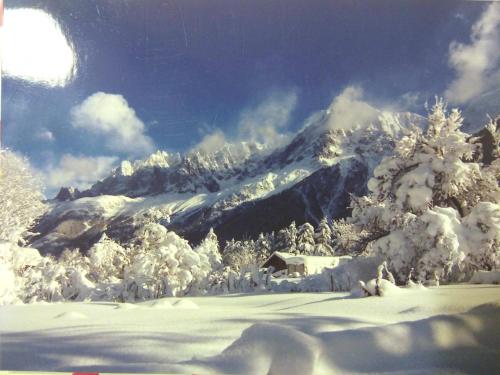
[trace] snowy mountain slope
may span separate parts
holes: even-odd
[[[36,229],[39,234],[32,239],[32,245],[46,252],[58,253],[66,247],[78,247],[85,250],[104,233],[125,241],[132,232],[135,222],[144,215],[152,215],[164,224],[195,243],[213,226],[221,241],[244,237],[256,237],[260,231],[277,230],[295,220],[298,224],[309,221],[315,224],[324,216],[331,218],[347,216],[348,194],[365,194],[367,180],[376,164],[393,149],[394,143],[411,124],[423,125],[421,116],[409,113],[378,112],[378,118],[369,123],[355,124],[349,129],[328,127],[328,111],[324,111],[314,122],[303,129],[284,147],[272,151],[261,145],[242,142],[229,144],[211,155],[194,150],[182,156],[159,151],[144,160],[132,162],[125,161],[108,177],[82,192],[67,190],[62,191],[58,199],[52,201],[50,210],[41,220]]]
[[[288,225],[292,220],[300,224],[306,221],[316,224],[326,215],[333,218],[344,217],[348,215],[349,193],[360,195],[366,193],[366,183],[368,176],[368,168],[353,157],[332,166],[321,168],[289,188],[279,192],[275,192],[264,199],[246,201],[228,210],[217,210],[217,206],[208,207],[195,211],[184,220],[174,221],[169,227],[189,240],[197,242],[212,226],[220,239],[224,241],[233,238],[244,238],[262,232],[276,231]]]

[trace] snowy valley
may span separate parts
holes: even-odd
[[[125,161],[108,177],[82,192],[71,188],[63,188],[49,205],[50,209],[33,230],[39,234],[31,239],[33,246],[49,253],[59,254],[64,248],[79,248],[86,252],[104,232],[120,241],[128,241],[127,235],[142,216],[154,216],[167,227],[193,243],[199,243],[212,227],[222,243],[232,239],[257,238],[260,232],[278,231],[294,221],[299,225],[308,222],[317,225],[325,216],[329,220],[348,216],[349,194],[360,195],[367,193],[366,184],[380,160],[391,153],[396,141],[413,126],[423,126],[425,120],[417,114],[373,110],[372,116],[345,129],[331,127],[332,114],[328,110],[317,114],[289,143],[275,149],[252,143],[228,143],[218,151],[209,154],[196,149],[185,155],[172,155],[160,150],[145,160],[131,162]]]
[[[62,190],[58,198],[42,205],[41,196],[22,159],[11,153],[2,152],[4,172],[11,175],[3,206],[12,209],[2,225],[0,306],[1,368],[9,370],[39,369],[64,371],[283,374],[320,374],[377,372],[400,373],[494,373],[499,371],[499,285],[499,277],[500,210],[499,205],[499,119],[490,122],[476,138],[460,131],[461,115],[438,100],[426,119],[416,115],[378,113],[377,120],[349,131],[325,128],[329,113],[325,112],[283,147],[270,152],[255,146],[236,147],[245,155],[234,155],[230,144],[216,154],[205,155],[195,151],[182,157],[159,152],[144,161],[124,162],[112,175],[86,191]],[[31,200],[31,204],[7,205],[8,199]],[[24,190],[11,190],[9,186],[18,183]]]

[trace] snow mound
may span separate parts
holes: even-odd
[[[360,257],[362,256],[353,258],[350,262],[348,262],[341,264],[330,271],[331,277],[334,282],[333,289],[336,291],[349,291],[356,287],[360,280],[366,282],[377,276],[377,267],[381,264],[382,260],[376,257]]]
[[[261,374],[286,375],[307,374],[317,375],[343,373],[416,373],[420,374],[447,373],[499,373],[498,352],[500,345],[499,317],[500,303],[496,302],[478,306],[463,314],[451,315],[438,315],[426,319],[344,331],[327,331],[313,336],[302,332],[295,328],[272,324],[255,324],[245,330],[242,335],[219,355],[205,360],[191,361],[196,365],[200,365],[205,369],[209,368],[216,373]]]
[[[175,308],[180,309],[199,309],[199,306],[195,303],[190,300],[181,299],[181,300],[176,301],[173,305]]]
[[[477,315],[486,315],[491,317],[495,317],[498,321],[499,320],[500,314],[500,300],[495,302],[480,305],[470,310],[469,313],[471,313]]]
[[[472,277],[470,281],[470,283],[475,284],[500,284],[500,271],[496,270],[494,271],[476,271]]]
[[[134,304],[128,303],[119,303],[115,308],[115,309],[128,310],[132,309],[136,309],[138,307]]]
[[[73,311],[71,311],[69,312],[60,313],[53,318],[57,319],[86,319],[88,318],[85,314]]]
[[[229,373],[260,374],[280,374],[295,375],[312,374],[321,351],[321,345],[315,338],[291,328],[274,324],[265,324],[259,323],[247,328],[237,340],[227,348],[218,356],[207,361]]]
[[[172,304],[167,300],[165,299],[162,299],[155,301],[148,306],[155,309],[169,309],[173,308]]]
[[[421,283],[416,283],[410,280],[407,285],[407,288],[414,290],[429,290]]]
[[[372,279],[365,284],[363,283],[359,284],[361,285],[365,296],[367,292],[370,296],[390,296],[400,294],[406,290],[397,286],[387,280],[383,279],[380,280],[377,287],[377,279]],[[353,293],[354,296],[361,296],[364,294],[356,292]]]

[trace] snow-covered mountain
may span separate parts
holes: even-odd
[[[192,242],[198,242],[212,226],[221,241],[233,238],[255,237],[262,231],[268,232],[282,228],[293,220],[298,224],[308,221],[316,225],[322,217],[335,218],[348,215],[349,194],[365,194],[367,180],[382,157],[391,152],[395,141],[413,124],[423,127],[423,117],[410,113],[396,113],[377,111],[377,115],[368,122],[351,124],[342,128],[329,126],[329,110],[320,113],[286,145],[274,150],[259,144],[242,142],[227,144],[219,150],[209,154],[194,150],[184,155],[158,151],[145,160],[131,162],[125,161],[105,179],[83,192],[66,188],[61,190],[57,198],[50,202],[50,210],[41,220],[36,229],[39,234],[32,239],[33,245],[43,251],[57,253],[67,247],[78,247],[85,251],[105,232],[110,236],[125,241],[133,231],[135,223],[143,216],[152,217]]]

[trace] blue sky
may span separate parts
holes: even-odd
[[[173,151],[186,151],[211,135],[218,134],[228,139],[250,137],[265,138],[268,130],[277,133],[293,132],[302,126],[305,119],[316,111],[327,108],[334,98],[350,86],[361,88],[363,100],[378,106],[423,112],[423,103],[435,95],[444,95],[457,105],[466,106],[471,100],[496,88],[492,83],[499,83],[498,55],[491,46],[500,39],[498,7],[494,9],[488,3],[439,0],[431,1],[318,1],[314,0],[142,1],[74,1],[70,0],[48,1],[5,0],[5,8],[40,8],[55,18],[75,54],[77,63],[76,74],[68,83],[54,87],[3,74],[2,115],[5,145],[28,156],[36,167],[44,171],[50,190],[60,183],[76,182],[81,185],[104,174],[111,165],[121,159],[140,157],[157,148]],[[65,170],[78,167],[79,178]],[[476,58],[481,53],[486,56],[480,61],[479,68]],[[9,21],[9,13],[5,12],[5,26]],[[264,132],[259,126],[266,122]]]

